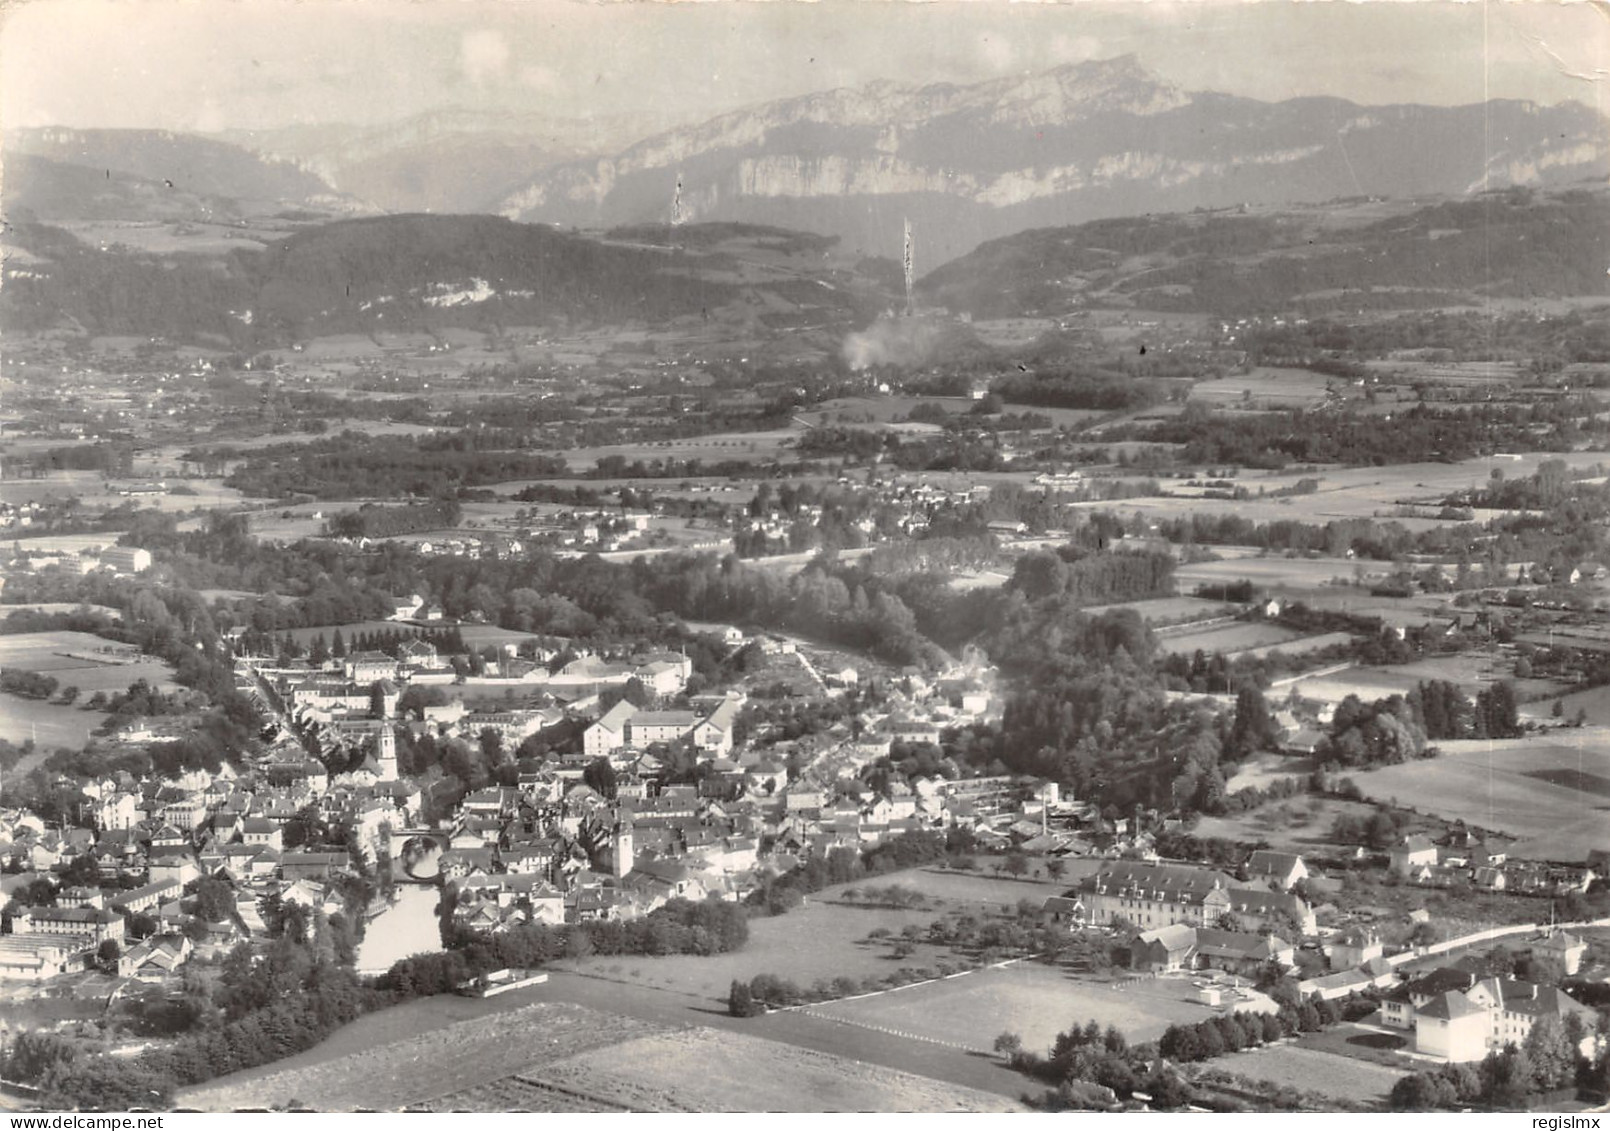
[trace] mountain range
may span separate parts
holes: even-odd
[[[119,191],[113,182],[130,179],[190,197],[245,201],[317,204],[342,210],[364,209],[362,203],[347,198],[321,177],[288,159],[263,156],[220,139],[179,132],[154,130],[38,128],[6,130],[4,138],[7,207],[22,193],[33,196],[32,206],[43,206],[58,214],[64,211],[50,203],[48,187],[37,184],[35,178],[71,175],[86,169],[101,175],[111,202]],[[119,218],[143,219],[139,214],[122,214]],[[16,158],[34,158],[33,162],[16,162]],[[72,174],[62,174],[62,167],[71,167]]]
[[[1126,57],[980,83],[909,86],[880,82],[783,99],[669,129],[654,119],[558,119],[535,113],[510,117],[450,109],[377,128],[327,125],[197,136],[149,130],[8,130],[6,153],[35,159],[5,179],[8,208],[33,176],[65,179],[78,199],[92,187],[60,171],[69,165],[189,194],[216,211],[224,198],[257,199],[343,213],[366,210],[493,213],[520,220],[597,229],[645,223],[738,222],[805,230],[839,238],[848,253],[899,257],[906,220],[914,224],[918,272],[930,271],[987,241],[1033,228],[1070,225],[1107,217],[1368,196],[1462,195],[1509,185],[1556,187],[1610,175],[1610,135],[1605,118],[1579,103],[1540,106],[1511,100],[1456,107],[1413,105],[1367,106],[1320,96],[1273,102],[1177,88]],[[143,219],[152,194],[144,187],[131,194],[101,194],[95,207],[126,219]],[[48,218],[66,218],[49,191],[34,191]],[[154,213],[160,219],[176,211],[170,199]]]
[[[781,100],[647,138],[614,155],[576,160],[545,169],[497,207],[512,218],[601,227],[644,220],[732,220],[783,225],[840,236],[848,247],[886,256],[900,254],[905,219],[916,226],[919,269],[930,269],[986,241],[1029,228],[1078,223],[1102,217],[1373,195],[1461,194],[1505,185],[1558,185],[1610,173],[1610,136],[1604,117],[1577,103],[1546,107],[1510,100],[1460,107],[1362,106],[1335,98],[1303,98],[1273,103],[1209,92],[1185,92],[1126,57],[978,84],[913,87],[879,83]]]

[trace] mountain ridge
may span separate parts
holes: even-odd
[[[777,100],[646,138],[613,155],[551,166],[502,201],[497,210],[510,218],[599,227],[677,218],[782,224],[836,235],[872,254],[897,254],[904,218],[914,219],[930,263],[942,262],[1016,229],[1151,211],[1322,200],[1345,193],[1403,196],[1461,193],[1510,184],[1550,185],[1610,171],[1610,135],[1603,118],[1578,102],[1548,108],[1509,99],[1458,107],[1366,106],[1322,95],[1273,103],[1213,92],[1188,92],[1156,78],[1130,55],[983,83],[910,86],[880,82]]]
[[[180,131],[128,129],[75,129],[62,126],[7,130],[4,139],[5,151],[44,159],[60,165],[71,165],[126,175],[204,197],[268,201],[296,204],[319,203],[328,206],[344,197],[334,186],[292,160],[264,158],[229,142]],[[360,202],[348,201],[349,208],[361,207]]]

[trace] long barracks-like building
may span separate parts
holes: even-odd
[[[1244,930],[1255,931],[1264,926],[1283,928],[1287,918],[1306,935],[1316,932],[1314,912],[1306,902],[1295,895],[1237,881],[1225,873],[1194,866],[1115,861],[1079,882],[1079,897],[1086,921],[1102,925],[1121,918],[1144,931],[1176,924],[1214,928],[1225,914],[1234,914]]]

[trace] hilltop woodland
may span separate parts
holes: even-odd
[[[1502,293],[1520,296],[1603,293],[1602,265],[1610,248],[1603,194],[1568,191],[1544,198],[1522,187],[1484,193],[1477,199],[1438,202],[1399,216],[1357,226],[1328,228],[1300,215],[1168,214],[1101,220],[1071,227],[1032,230],[989,242],[927,275],[919,286],[930,301],[983,318],[1014,317],[1068,309],[1068,279],[1082,281],[1081,296],[1107,291],[1134,308],[1155,311],[1198,311],[1230,318],[1294,309],[1315,320],[1333,312],[1472,305],[1471,295]],[[1502,278],[1495,277],[1491,264],[1506,263]]]
[[[187,341],[206,334],[248,350],[330,333],[365,333],[412,325],[540,325],[563,317],[666,320],[729,302],[737,290],[730,285],[684,274],[682,258],[605,244],[543,225],[517,224],[492,216],[389,216],[340,221],[302,230],[265,249],[237,249],[224,259],[221,269],[200,259],[160,257],[121,246],[105,251],[89,247],[62,229],[24,220],[8,230],[8,242],[52,261],[52,270],[29,287],[8,288],[0,303],[6,325],[21,330],[49,328],[69,309],[97,333],[131,333]],[[415,279],[486,279],[500,294],[486,303],[441,306],[425,301],[434,296]],[[257,315],[248,325],[229,312],[250,309]]]

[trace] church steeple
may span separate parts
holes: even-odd
[[[383,781],[394,781],[399,779],[394,728],[388,720],[380,729],[377,757],[379,779]]]

